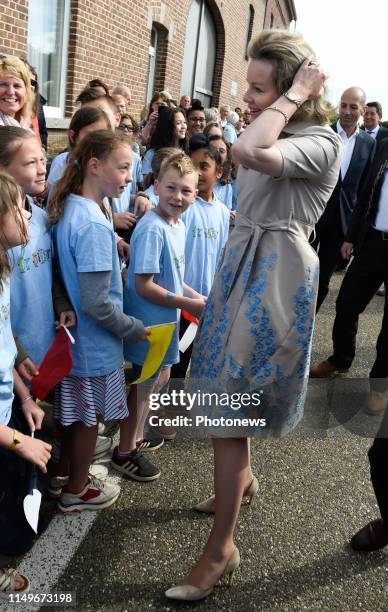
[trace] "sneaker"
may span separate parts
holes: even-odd
[[[98,435],[97,437],[95,449],[93,455],[92,461],[94,461],[101,458],[105,455],[111,450],[112,444],[112,439],[108,437],[100,436]]]
[[[98,435],[95,448],[93,455],[92,461],[94,461],[101,458],[105,455],[111,450],[112,444],[112,440],[111,438]],[[59,440],[55,439],[52,445],[51,460],[55,463],[59,463],[61,448],[61,444]]]
[[[388,398],[386,393],[375,391],[370,391],[367,397],[366,406],[365,404],[364,412],[369,415],[374,416],[378,416],[383,414],[387,406]]]
[[[340,368],[336,366],[326,359],[325,361],[312,365],[310,369],[310,378],[328,378],[332,375],[337,374],[342,374],[346,373],[350,370],[345,368]]]
[[[164,436],[156,434],[157,435],[144,438],[136,443],[137,450],[141,452],[151,452],[155,451],[163,446],[164,442]]]
[[[62,492],[58,504],[58,508],[61,512],[66,513],[80,512],[84,510],[97,510],[109,507],[115,502],[119,495],[120,491],[120,486],[108,481],[103,482],[90,474],[88,483],[82,491],[77,495],[66,492]]]
[[[161,474],[160,470],[149,461],[146,457],[136,450],[131,452],[127,457],[122,458],[118,457],[117,446],[113,453],[111,464],[114,469],[122,473],[133,480],[146,482],[158,479]]]
[[[105,432],[106,428],[105,424],[103,422],[99,421],[98,424],[98,435],[102,436]]]

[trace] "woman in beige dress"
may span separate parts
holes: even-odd
[[[234,542],[234,532],[242,498],[257,493],[258,486],[250,467],[249,436],[280,436],[292,430],[301,418],[307,385],[318,278],[318,259],[308,240],[338,179],[342,146],[339,138],[328,125],[329,111],[322,98],[326,76],[315,58],[312,50],[299,35],[284,31],[271,30],[263,33],[251,44],[247,76],[248,88],[244,98],[251,112],[251,123],[233,146],[233,157],[240,165],[238,176],[238,201],[235,225],[228,242],[203,316],[193,353],[190,380],[191,389],[237,398],[239,394],[249,394],[252,400],[243,405],[230,401],[228,406],[215,407],[214,402],[204,412],[211,418],[214,454],[215,495],[197,508],[215,514],[213,528],[202,555],[182,584],[166,591],[167,598],[193,600],[205,598],[222,575],[232,576],[239,563],[239,554]],[[263,423],[244,427],[217,427],[216,419],[230,419],[259,417]]]

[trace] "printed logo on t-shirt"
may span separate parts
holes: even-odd
[[[193,237],[196,238],[201,238],[203,237],[211,239],[217,239],[219,234],[219,232],[213,228],[201,228],[195,225],[192,230]]]
[[[51,249],[38,249],[36,252],[32,253],[31,257],[26,257],[20,256],[17,262],[18,268],[21,273],[24,273],[38,267],[40,265],[46,263],[50,261],[51,255]]]
[[[178,257],[173,257],[173,262],[174,266],[178,269],[180,269],[181,266],[185,264],[185,258],[184,254],[183,254]]]

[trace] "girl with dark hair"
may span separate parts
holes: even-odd
[[[93,131],[104,129],[111,129],[111,125],[109,119],[104,111],[97,107],[83,107],[74,114],[71,120],[68,131],[68,136],[69,150],[62,152],[53,159],[48,177],[48,186],[49,194],[52,193],[56,183],[63,174],[69,159],[70,153],[82,140],[87,134]]]
[[[150,147],[145,156],[143,162],[143,167],[142,171],[144,178],[144,186],[148,187],[150,180],[150,175],[152,172],[151,164],[155,151],[161,148],[170,147],[179,148],[185,152],[187,149],[187,126],[186,119],[181,109],[177,108],[163,108],[159,113],[157,124],[150,141]]]
[[[223,137],[219,137],[215,135],[209,137],[209,142],[218,149],[222,160],[223,168],[223,173],[221,178],[217,180],[214,190],[216,197],[231,211],[233,207],[233,192],[231,176],[232,166],[232,159],[230,146]]]

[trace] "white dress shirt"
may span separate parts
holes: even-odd
[[[344,144],[344,150],[341,165],[341,177],[343,181],[344,179],[350,163],[354,148],[357,135],[359,134],[359,128],[358,124],[354,133],[348,138],[348,137],[345,131],[342,127],[339,121],[337,123],[337,132]]]
[[[365,132],[369,135],[375,139],[376,139],[380,126],[378,125],[377,127],[372,130],[367,130],[369,129],[365,128]]]
[[[383,185],[381,189],[380,196],[378,204],[378,209],[374,226],[376,229],[384,232],[388,232],[388,172],[385,172]]]

